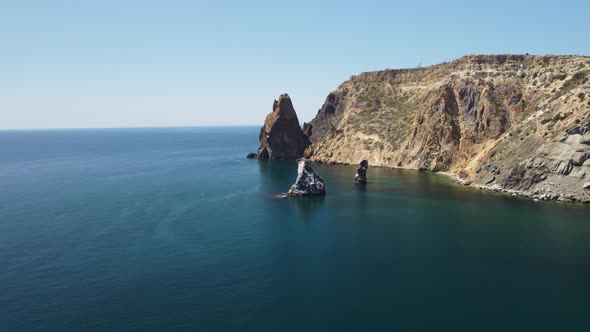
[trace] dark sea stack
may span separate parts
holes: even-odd
[[[367,160],[362,160],[360,163],[355,176],[355,182],[360,183],[367,183],[366,174],[369,165]]]
[[[282,94],[279,99],[274,101],[272,112],[268,114],[262,127],[259,138],[260,144],[257,154],[258,159],[297,159],[303,157],[304,150],[311,144],[308,137],[304,133],[300,126],[298,118],[288,94]]]
[[[295,183],[293,184],[288,192],[289,195],[294,196],[304,196],[321,195],[325,195],[325,185],[323,181],[319,175],[313,170],[308,159],[298,159],[298,175]]]
[[[250,159],[257,158],[257,153],[251,152],[247,154],[246,157],[246,158]]]

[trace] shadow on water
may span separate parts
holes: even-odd
[[[325,203],[326,196],[322,195],[320,196],[298,197],[289,197],[295,204],[300,214],[304,221],[308,221],[312,219],[323,207]]]
[[[290,160],[257,160],[260,178],[263,186],[269,188],[277,193],[286,192],[291,186],[294,183],[297,176],[297,165],[296,161]]]
[[[355,189],[359,192],[367,192],[367,189],[368,183],[361,183],[355,182]]]
[[[368,183],[356,183],[355,181],[354,186],[355,190],[358,194],[357,197],[357,201],[358,207],[364,210],[368,207],[368,187],[372,184]]]

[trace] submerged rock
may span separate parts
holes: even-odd
[[[258,159],[297,159],[302,157],[305,150],[311,143],[309,139],[300,126],[298,118],[288,94],[282,94],[279,99],[274,101],[272,112],[268,114],[263,125],[259,136],[260,144],[257,154]]]
[[[246,157],[250,159],[257,158],[257,154],[253,152],[251,152],[247,154]]]
[[[323,195],[325,195],[325,185],[323,181],[319,175],[313,170],[308,159],[299,159],[298,164],[298,175],[296,180],[288,192],[289,195],[296,196]]]
[[[365,183],[367,182],[366,175],[367,170],[369,165],[367,160],[362,160],[360,163],[355,176],[355,182],[361,183]]]

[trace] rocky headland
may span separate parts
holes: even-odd
[[[590,56],[470,55],[451,62],[422,68],[387,70],[364,73],[352,77],[329,94],[314,119],[304,125],[302,130],[291,120],[288,129],[276,125],[277,109],[287,109],[290,117],[297,119],[290,100],[283,96],[276,102],[262,129],[258,157],[281,158],[297,158],[305,145],[303,156],[314,162],[353,164],[365,159],[373,166],[415,169],[446,174],[469,186],[545,200],[590,202]]]

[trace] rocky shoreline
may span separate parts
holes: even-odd
[[[497,193],[502,193],[517,197],[521,197],[534,200],[535,201],[554,201],[566,203],[573,203],[590,204],[590,197],[585,199],[578,199],[574,196],[565,192],[554,192],[550,189],[543,191],[538,190],[530,191],[524,191],[501,188],[500,186],[496,185],[492,186],[480,185],[467,185],[481,190],[484,190]],[[456,183],[462,183],[459,179]]]
[[[476,190],[482,190],[487,192],[523,198],[538,201],[551,201],[563,203],[586,204],[590,204],[590,194],[587,199],[577,199],[570,194],[561,192],[552,192],[550,189],[545,191],[528,191],[507,189],[503,188],[498,185],[491,186],[481,185],[470,183],[453,174],[446,172],[434,172],[412,168],[396,166],[372,165],[370,167],[379,168],[395,169],[420,172],[426,171],[434,175],[443,176],[450,179],[456,184],[468,188]],[[328,162],[315,160],[314,163],[332,165],[342,165],[353,166],[357,164],[352,163],[329,161]]]
[[[284,94],[276,101],[261,130],[259,147],[256,157],[260,159],[291,159],[306,158],[313,162],[354,165],[365,159],[373,167],[421,170],[449,176],[462,185],[484,190],[539,200],[590,203],[590,56],[528,55],[470,55],[450,62],[423,68],[385,70],[354,75],[329,94],[313,119],[300,126],[289,96]],[[361,167],[358,179],[363,182]]]
[[[553,192],[551,189],[543,191],[532,191],[516,190],[503,188],[498,185],[491,186],[474,184],[464,180],[453,174],[446,172],[432,172],[425,170],[434,175],[443,176],[452,180],[455,184],[475,190],[482,190],[487,192],[529,199],[535,201],[552,201],[561,203],[580,204],[590,204],[590,195],[585,199],[577,199],[570,194],[563,192]],[[397,166],[371,165],[371,167],[378,168],[385,168],[421,172],[425,171],[420,169]],[[316,160],[312,163],[331,165],[340,165],[353,166],[357,164],[343,162],[329,161],[320,161]],[[288,197],[290,193],[285,193],[282,197]]]

